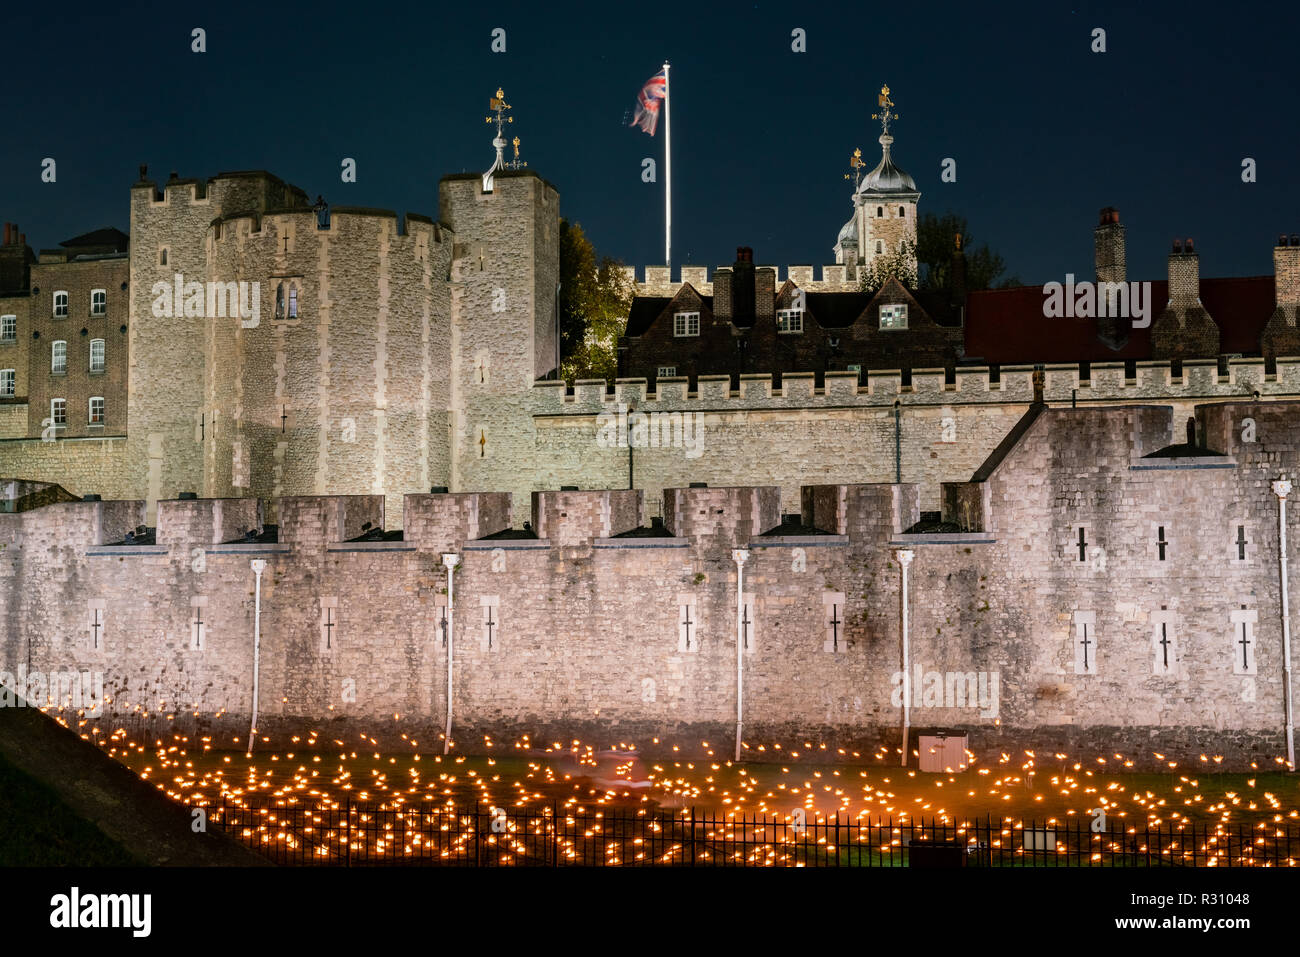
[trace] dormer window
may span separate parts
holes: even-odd
[[[687,313],[675,313],[674,318],[674,337],[695,337],[700,335],[700,315],[697,311]]]
[[[777,332],[784,334],[803,333],[803,310],[786,309],[777,311]]]
[[[907,329],[907,304],[889,304],[881,306],[879,328],[883,330],[890,329]]]

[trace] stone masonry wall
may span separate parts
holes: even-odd
[[[783,508],[774,489],[674,489],[667,495],[683,538],[595,540],[579,551],[547,539],[460,540],[454,588],[454,737],[459,749],[519,734],[614,743],[726,741],[734,729],[735,545],[747,545],[746,741],[807,739],[863,750],[897,748],[901,681],[898,548],[910,548],[911,664],[918,666],[911,726],[965,730],[984,761],[1025,748],[1067,749],[1082,756],[1120,751],[1143,767],[1213,752],[1237,768],[1280,753],[1282,716],[1276,505],[1268,481],[1297,466],[1296,404],[1248,402],[1201,408],[1202,428],[1225,456],[1185,460],[1143,457],[1182,438],[1171,408],[1051,409],[1037,418],[988,478],[989,531],[932,537],[902,534],[918,513],[914,485],[809,488],[802,504],[831,535],[802,538],[754,537]],[[210,528],[160,508],[160,546],[105,546],[142,514],[142,503],[71,503],[0,518],[0,611],[11,624],[0,643],[0,667],[103,669],[118,720],[139,721],[141,711],[197,710],[207,730],[237,735],[249,709],[254,556],[269,562],[262,580],[261,707],[267,732],[367,733],[435,742],[445,714],[446,651],[439,632],[447,578],[434,540],[345,543],[365,520],[382,522],[382,496],[286,499],[279,545],[212,545]],[[1249,623],[1256,657],[1248,675],[1234,668],[1241,621]],[[1154,671],[1162,621],[1174,640],[1171,669]],[[1096,673],[1079,670],[1075,647],[1087,623]],[[89,648],[91,601],[101,602],[105,644]],[[585,515],[608,493],[563,493]],[[719,503],[734,513],[700,524],[697,512]],[[1236,559],[1238,525],[1245,530],[1245,558]],[[193,546],[207,547],[201,571],[192,560]],[[1080,527],[1087,543],[1084,561],[1074,551]],[[206,645],[193,642],[201,615]],[[427,501],[465,506],[436,494]]]

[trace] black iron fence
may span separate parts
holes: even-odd
[[[326,808],[238,803],[226,797],[209,809],[209,821],[278,864],[337,866],[495,866],[928,867],[1224,867],[1300,865],[1300,832],[1274,824],[1194,824],[1093,831],[1090,819],[1042,823],[990,819],[964,823],[816,814],[762,815],[688,809],[676,811],[546,805],[525,808],[465,807],[430,803],[392,804],[349,802]]]

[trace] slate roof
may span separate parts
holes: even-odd
[[[118,251],[126,251],[129,241],[129,236],[116,228],[110,227],[105,227],[61,242],[59,245],[67,249],[72,249],[88,247],[110,247]]]
[[[672,297],[650,296],[638,296],[633,300],[629,315],[625,336],[634,337],[643,335],[662,311],[672,302]],[[701,296],[704,306],[711,311],[713,307],[713,296]]]

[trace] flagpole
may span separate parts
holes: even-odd
[[[664,94],[665,148],[665,265],[671,267],[671,132],[669,108],[669,64],[666,60],[663,65],[665,83]]]

